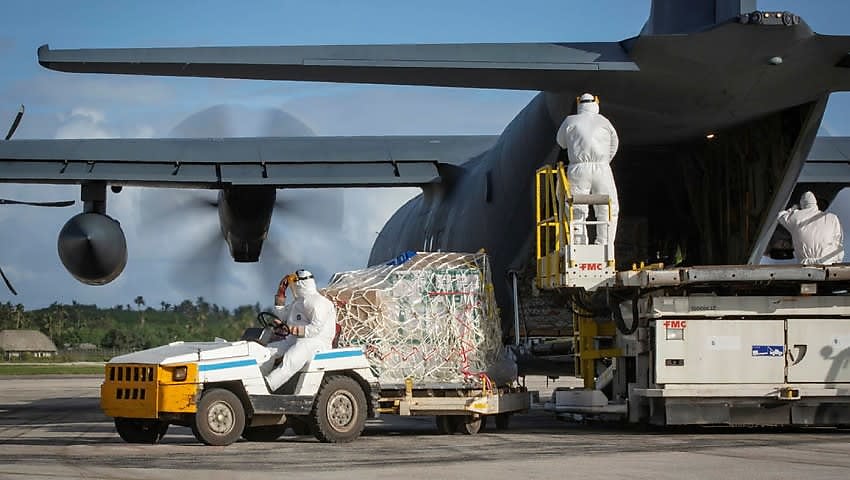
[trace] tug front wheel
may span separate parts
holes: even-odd
[[[237,440],[245,429],[245,414],[243,405],[237,396],[228,390],[221,388],[213,388],[204,392],[200,399],[192,428],[193,433],[198,440],[208,445],[222,446],[231,444]]]
[[[352,378],[342,375],[327,376],[320,388],[311,414],[312,430],[316,438],[323,442],[332,443],[342,443],[354,441],[362,432],[365,426],[367,411],[366,397],[359,383]]]

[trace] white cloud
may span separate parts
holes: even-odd
[[[121,126],[116,126],[112,123],[107,121],[107,114],[103,110],[91,107],[74,107],[67,113],[59,113],[57,117],[59,125],[56,129],[55,138],[59,139],[90,138],[152,138],[155,134],[155,128],[148,124],[133,124]]]
[[[104,122],[106,117],[104,112],[92,108],[82,107],[78,107],[71,110],[70,117],[75,118],[83,119],[95,124],[102,123]]]
[[[55,135],[55,138],[62,139],[85,138],[107,138],[116,136],[115,133],[107,129],[104,123],[106,116],[103,112],[93,108],[83,107],[77,107],[71,110],[70,114],[59,114],[60,125]]]

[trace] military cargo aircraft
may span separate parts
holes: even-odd
[[[580,94],[588,90],[602,98],[602,112],[616,123],[621,147],[612,165],[618,184],[621,209],[616,248],[618,265],[672,258],[687,264],[755,264],[766,252],[782,256],[774,233],[776,213],[803,189],[812,189],[826,205],[847,182],[850,141],[844,138],[815,139],[830,92],[850,91],[850,36],[818,35],[794,12],[759,11],[753,0],[652,0],[650,15],[639,35],[615,42],[563,43],[364,45],[102,49],[58,50],[43,45],[37,59],[46,68],[66,72],[511,89],[541,91],[498,136],[299,137],[186,139],[16,140],[0,142],[0,182],[81,184],[84,212],[71,218],[59,234],[59,256],[71,275],[93,286],[110,282],[122,272],[127,256],[123,230],[107,213],[106,192],[128,186],[217,189],[220,230],[235,262],[256,262],[260,257],[278,190],[295,188],[419,186],[423,192],[398,209],[373,244],[369,264],[380,263],[406,250],[487,251],[492,259],[495,288],[507,332],[512,322],[512,281],[526,286],[533,275],[533,178],[536,168],[562,158],[554,134]]]

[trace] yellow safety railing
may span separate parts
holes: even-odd
[[[537,288],[556,288],[560,282],[560,276],[564,270],[562,248],[570,242],[570,226],[572,218],[572,202],[568,202],[570,189],[563,162],[559,162],[557,166],[545,165],[536,171],[536,238]],[[569,204],[569,208],[564,207]]]

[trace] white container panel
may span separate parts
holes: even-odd
[[[835,318],[837,319],[788,319],[788,341],[789,357],[788,380],[792,383],[850,383],[850,319]]]
[[[656,355],[655,360],[656,384],[783,383],[785,371],[785,343],[784,320],[763,319],[743,320],[688,319],[659,319],[655,321]]]

